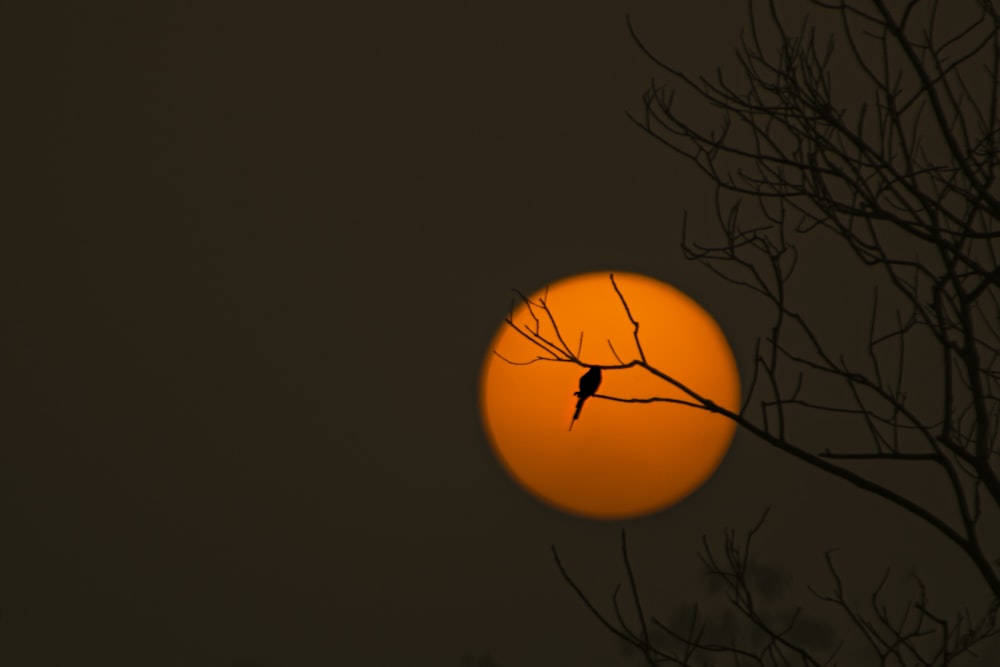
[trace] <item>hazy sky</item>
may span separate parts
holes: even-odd
[[[29,114],[39,127],[18,167],[27,180],[25,213],[4,232],[0,375],[3,392],[0,461],[0,663],[26,667],[173,666],[461,665],[462,655],[488,651],[505,667],[616,665],[620,650],[561,581],[548,550],[554,543],[581,584],[605,603],[622,575],[617,539],[627,526],[639,575],[662,614],[699,594],[697,552],[701,535],[752,524],[767,505],[775,505],[761,541],[765,558],[820,573],[823,549],[857,541],[844,562],[906,550],[914,524],[876,503],[849,500],[843,489],[739,434],[729,457],[706,487],[673,509],[632,522],[593,522],[560,514],[520,492],[493,458],[479,424],[477,372],[515,286],[527,292],[574,272],[613,269],[646,273],[683,289],[717,317],[746,372],[756,336],[754,303],[680,256],[680,213],[709,222],[712,190],[687,166],[629,123],[654,69],[629,39],[625,16],[674,64],[705,71],[730,58],[744,15],[729,1],[690,2],[415,2],[356,0],[332,3],[90,3],[23,17],[16,61]]]

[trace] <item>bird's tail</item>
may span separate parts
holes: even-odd
[[[579,397],[569,428],[569,430],[572,430],[573,424],[579,417],[582,409],[583,404],[587,397]],[[579,392],[576,392],[576,395],[579,395]]]

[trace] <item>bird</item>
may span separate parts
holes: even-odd
[[[579,417],[584,403],[586,399],[595,394],[601,382],[602,376],[600,367],[595,366],[591,366],[585,374],[579,379],[579,391],[573,393],[578,399],[574,414],[568,430],[572,430],[573,424]]]

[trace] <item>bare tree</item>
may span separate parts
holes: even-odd
[[[646,402],[666,400],[723,415],[762,442],[913,515],[948,540],[981,577],[984,603],[976,611],[932,610],[919,578],[912,597],[895,612],[887,606],[881,586],[864,609],[850,603],[832,553],[826,556],[831,581],[815,595],[858,629],[877,665],[948,665],[974,658],[977,645],[1000,629],[1000,447],[996,444],[1000,418],[1000,263],[1000,189],[995,178],[1000,156],[1000,9],[994,0],[824,1],[797,2],[789,11],[811,10],[791,26],[783,8],[750,0],[748,27],[738,46],[736,72],[707,78],[682,73],[647,47],[630,22],[633,37],[663,74],[644,95],[644,111],[631,119],[646,132],[697,167],[715,186],[715,225],[700,225],[695,239],[685,214],[684,252],[739,289],[755,293],[771,317],[766,333],[758,339],[752,377],[740,411],[727,410],[645,359],[637,322],[612,275],[612,284],[633,327],[637,355],[605,370],[639,366],[682,393],[682,398],[594,395],[595,400]],[[758,632],[745,642],[709,640],[696,613],[682,628],[645,615],[623,542],[635,624],[625,624],[616,599],[614,619],[603,614],[579,588],[580,596],[612,631],[638,649],[649,664],[722,664],[771,665],[834,665],[837,646],[821,654],[795,638],[796,617],[764,618],[754,604],[749,552],[755,527],[744,542],[727,531],[721,553],[706,541],[701,556],[709,572],[723,582],[731,604]],[[838,306],[810,301],[809,284],[795,281],[811,257],[838,247],[852,263],[843,267],[868,284],[861,304],[866,315],[855,339],[817,324],[824,310]],[[509,324],[539,347],[539,360],[590,365],[566,344],[545,301],[523,298],[533,322]],[[867,465],[876,461],[898,478],[928,465],[937,471],[952,508],[942,509],[919,495],[895,489]],[[837,446],[818,447],[805,417],[819,413],[837,419],[848,436]]]

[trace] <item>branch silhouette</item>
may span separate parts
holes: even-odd
[[[611,285],[620,297],[627,317],[633,325],[637,351],[643,358],[616,365],[595,365],[584,362],[568,347],[558,330],[558,322],[543,299],[535,303],[518,291],[536,326],[523,325],[519,327],[510,316],[504,320],[513,329],[551,356],[538,356],[534,361],[546,361],[577,364],[582,367],[612,371],[635,367],[639,367],[689,396],[690,401],[657,397],[643,398],[594,395],[596,399],[635,403],[674,402],[721,415],[733,421],[741,427],[774,447],[863,490],[885,499],[927,522],[964,551],[975,563],[994,593],[1000,597],[1000,578],[984,552],[975,532],[964,534],[936,514],[912,499],[894,491],[872,479],[850,469],[834,463],[830,453],[815,453],[784,438],[782,425],[777,432],[769,428],[766,417],[763,424],[756,423],[747,417],[746,410],[737,413],[723,407],[696,392],[679,380],[646,362],[638,334],[639,324],[628,309],[627,300],[616,283],[613,274],[608,274]],[[835,369],[816,365],[817,370],[839,373],[853,383],[868,386],[868,379],[844,369]],[[556,333],[547,336],[538,325],[540,320],[536,310],[541,312]],[[942,459],[935,453],[928,457],[940,464]],[[781,408],[790,401],[771,401]],[[896,408],[905,414],[905,405]],[[902,459],[913,458],[905,454]]]
[[[622,396],[594,393],[592,399],[634,403],[670,402],[721,415],[755,439],[914,516],[953,545],[956,562],[976,569],[988,602],[979,614],[932,612],[919,579],[904,622],[884,611],[884,589],[875,590],[869,610],[849,603],[831,556],[826,562],[835,588],[822,599],[840,609],[863,634],[878,664],[948,665],[997,631],[1000,602],[1000,206],[1000,9],[997,0],[913,0],[905,3],[810,0],[803,4],[816,14],[790,24],[776,0],[746,3],[749,24],[738,45],[735,71],[704,77],[689,75],[652,51],[629,19],[632,38],[660,73],[644,94],[641,113],[628,114],[635,126],[698,169],[715,187],[713,225],[697,224],[685,213],[680,223],[685,256],[759,302],[771,321],[756,342],[751,376],[740,408],[734,412],[695,392],[682,378],[649,363],[642,346],[641,327],[612,274],[609,279],[632,330],[634,353],[608,346],[618,364],[599,366],[606,373],[639,367],[681,396]],[[695,665],[694,654],[724,652],[749,664],[783,664],[777,653],[791,651],[775,627],[769,655],[702,641],[694,619],[688,629],[673,635],[694,653],[656,653],[639,632],[625,633],[651,661]],[[551,362],[593,366],[568,347],[544,298],[530,303],[521,293],[535,326],[509,324],[538,348],[537,358],[522,363]],[[860,301],[845,295],[831,303],[799,278],[806,259],[835,251],[844,254],[844,271],[868,282]],[[940,473],[933,493],[947,498],[951,507],[928,503],[925,493],[890,488],[871,468],[872,462],[892,467],[901,478],[928,466]],[[841,444],[822,446],[806,418],[820,413],[837,421],[848,435]],[[854,338],[831,326],[827,311],[856,323]],[[826,664],[833,657],[809,658],[794,653],[798,664]],[[709,568],[722,573],[724,563],[708,561]]]

